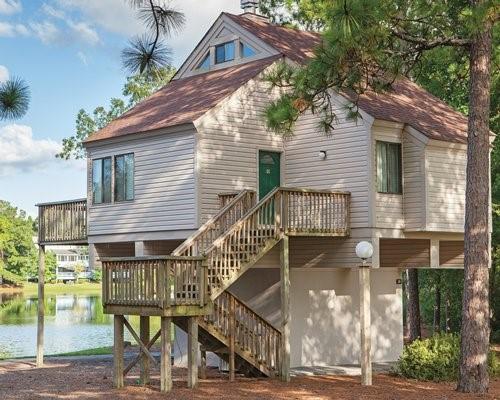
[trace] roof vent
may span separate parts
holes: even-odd
[[[241,0],[241,7],[245,13],[249,13],[256,14],[259,2],[259,0]]]

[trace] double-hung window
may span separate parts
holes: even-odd
[[[115,157],[115,186],[114,184],[115,200],[116,202],[132,200],[134,199],[134,154],[125,154],[123,155],[119,155]]]
[[[377,141],[376,144],[377,172],[377,189],[379,193],[402,194],[402,149],[400,143],[396,143]]]
[[[104,158],[98,159],[93,160],[92,165],[92,184],[93,204],[111,203],[112,169],[112,164],[111,157]]]
[[[134,154],[130,153],[116,156],[97,159],[92,160],[92,196],[93,204],[103,204],[115,202],[134,200]]]
[[[228,42],[220,45],[215,46],[215,63],[218,64],[234,60],[235,56],[235,44],[233,40],[232,42]]]

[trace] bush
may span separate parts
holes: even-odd
[[[413,379],[431,381],[453,381],[457,379],[460,353],[460,339],[458,335],[454,334],[440,334],[427,339],[417,340],[405,347],[396,367],[396,372],[404,377]],[[489,360],[489,367],[491,375],[497,375],[500,371],[500,363],[494,353],[490,351]]]

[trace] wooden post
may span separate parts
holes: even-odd
[[[232,383],[235,379],[235,337],[236,333],[235,318],[235,298],[232,296],[230,296],[229,305],[229,379]]]
[[[39,258],[38,281],[38,309],[37,332],[37,341],[36,364],[37,367],[42,367],[44,363],[44,295],[45,273],[45,245],[39,245]]]
[[[171,318],[167,317],[161,317],[161,353],[160,376],[160,384],[161,392],[167,392],[171,391],[172,387],[172,376],[171,353]]]
[[[371,295],[370,284],[370,268],[367,266],[359,267],[359,282],[360,304],[360,353],[361,375],[361,381],[362,385],[372,385],[372,373],[371,350],[371,308],[370,299]]]
[[[143,344],[147,345],[150,339],[150,316],[140,316],[140,338]],[[140,379],[142,384],[145,385],[149,384],[150,380],[150,362],[148,356],[142,352],[141,361],[141,366]]]
[[[197,317],[189,317],[188,322],[188,388],[196,388],[198,384],[198,328]]]
[[[114,346],[113,350],[114,370],[114,386],[117,388],[122,388],[124,385],[124,315],[114,315]]]
[[[282,381],[289,382],[290,380],[290,279],[289,256],[289,238],[287,235],[283,235],[281,246],[281,256],[280,254],[281,262],[280,275],[281,281],[281,313],[282,317],[281,334],[281,365],[280,372]]]

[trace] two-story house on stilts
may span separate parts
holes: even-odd
[[[319,133],[318,116],[309,113],[298,120],[293,137],[285,140],[266,129],[264,109],[279,93],[262,79],[278,62],[304,64],[322,39],[318,34],[274,25],[253,12],[240,15],[221,14],[182,65],[170,83],[84,142],[88,157],[88,193],[86,201],[40,205],[41,244],[86,241],[103,266],[103,300],[106,313],[115,314],[115,385],[120,387],[129,368],[123,365],[123,326],[132,329],[125,316],[141,315],[141,333],[134,333],[141,347],[142,379],[147,382],[150,363],[156,363],[149,351],[152,342],[161,337],[161,389],[170,390],[170,323],[188,332],[188,384],[196,386],[199,363],[203,367],[209,351],[228,361],[231,378],[237,370],[248,375],[280,376],[288,380],[290,367],[359,363],[360,354],[376,361],[396,361],[403,347],[401,272],[407,268],[463,268],[463,246],[467,119],[415,84],[401,78],[388,93],[363,95],[359,102],[361,118],[349,120],[344,107],[350,100],[338,94],[333,94],[338,121],[330,138]],[[354,249],[361,240],[371,242],[375,251],[363,269]],[[161,316],[162,328],[154,338],[149,337],[149,316]]]

